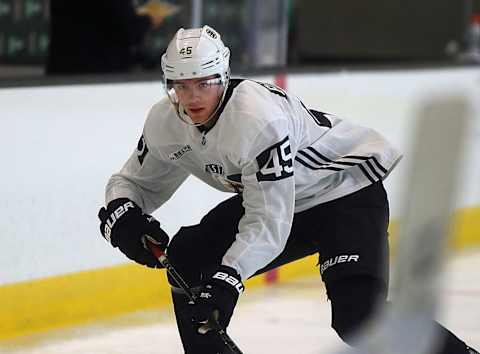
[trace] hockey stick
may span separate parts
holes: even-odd
[[[151,242],[147,240],[148,246],[153,254],[158,260],[162,266],[163,266],[178,285],[185,293],[189,301],[193,303],[197,301],[198,297],[191,289],[189,286],[169,261],[165,253],[156,245]],[[231,353],[236,354],[243,354],[243,353],[234,342],[226,332],[220,325],[217,320],[217,319],[212,316],[208,321],[208,325],[218,334],[220,338]]]

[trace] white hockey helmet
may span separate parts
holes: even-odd
[[[176,80],[198,78],[204,77],[216,74],[220,75],[223,79],[228,80],[230,51],[222,42],[220,34],[210,27],[206,25],[201,28],[185,29],[182,28],[178,30],[162,57],[162,69],[166,80]]]
[[[214,117],[224,98],[229,81],[230,71],[229,63],[230,55],[230,50],[224,44],[219,33],[210,26],[206,25],[200,28],[184,29],[179,29],[169,44],[166,51],[163,55],[161,60],[164,77],[164,82],[168,97],[176,109],[178,117],[189,124],[193,124],[187,116],[180,110],[178,100],[172,86],[174,80],[201,78],[214,75],[218,76],[219,83],[223,88],[223,93],[217,107],[213,113],[202,125]]]

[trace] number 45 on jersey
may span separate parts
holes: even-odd
[[[293,164],[290,144],[288,136],[281,141],[273,145],[261,153],[256,159],[260,169],[256,174],[258,182],[265,181],[273,181],[287,178],[293,175]]]

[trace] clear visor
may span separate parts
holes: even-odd
[[[196,80],[171,80],[165,79],[164,85],[168,96],[175,109],[177,114],[180,119],[190,125],[194,125],[196,126],[205,124],[215,116],[220,106],[223,101],[228,83],[228,79],[221,75],[217,75],[214,77]],[[181,105],[179,97],[185,97],[189,95],[210,95],[215,94],[221,97],[214,111],[202,122],[193,122]]]
[[[175,92],[176,96],[190,93],[195,91],[199,93],[206,93],[212,90],[217,90],[224,87],[224,83],[221,77],[216,77],[214,78],[209,78],[204,80],[200,80],[192,82],[189,82],[185,80],[166,80],[167,91],[171,93]]]

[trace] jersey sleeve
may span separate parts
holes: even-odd
[[[324,115],[331,121],[332,126],[319,136],[313,140],[309,146],[299,151],[295,161],[300,164],[305,168],[327,174],[349,169],[355,169],[371,183],[374,183],[385,179],[401,158],[402,156],[384,137],[373,129],[357,125],[347,120],[341,119],[332,115]]]
[[[114,174],[109,180],[106,187],[106,203],[114,199],[121,197],[126,197],[136,202],[142,209],[145,213],[151,213],[165,203],[185,180],[188,176],[189,172],[163,160],[159,156],[155,156],[154,152],[149,148],[148,135],[144,128],[144,133],[140,139],[134,153],[130,157],[119,172]]]
[[[238,226],[239,231],[234,242],[222,259],[222,263],[236,269],[244,280],[268,264],[282,252],[286,244],[290,231],[293,219],[295,200],[295,186],[293,164],[293,155],[286,122],[279,120],[271,123],[261,131],[252,143],[249,152],[244,156],[239,158],[242,174],[244,215],[241,219]]]

